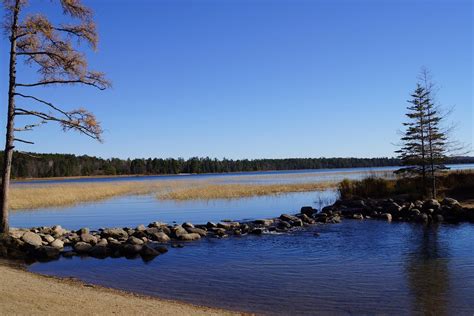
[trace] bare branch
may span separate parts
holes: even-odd
[[[14,141],[20,142],[28,144],[34,144],[34,142],[24,140],[16,138],[14,138]]]
[[[64,115],[68,116],[68,113],[55,106],[51,103],[40,99],[36,97],[29,95],[25,95],[17,92],[15,95],[25,98],[29,98],[46,105],[59,112]]]
[[[22,128],[14,128],[14,131],[17,132],[32,131],[34,127],[37,127],[47,123],[47,122],[43,120],[36,124],[30,124],[26,125]]]
[[[61,84],[81,84],[93,86],[99,89],[100,90],[104,90],[108,87],[108,83],[105,83],[89,81],[81,79],[77,79],[79,80],[51,80],[43,81],[35,83],[30,83],[26,84],[22,83],[17,83],[16,86],[23,87],[30,87],[46,85]]]

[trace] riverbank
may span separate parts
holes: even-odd
[[[0,261],[0,273],[2,277],[0,284],[0,309],[3,315],[33,315],[37,314],[60,315],[68,314],[95,315],[99,314],[104,315],[194,315],[243,315],[239,313],[213,308],[198,306],[171,300],[164,300],[88,284],[72,279],[65,279],[34,274]]]

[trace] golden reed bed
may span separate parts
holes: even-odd
[[[133,181],[93,183],[55,184],[48,185],[44,184],[13,186],[10,192],[10,209],[15,210],[65,206],[88,202],[103,200],[118,196],[154,194],[158,199],[186,200],[197,199],[215,199],[222,198],[226,199],[296,192],[302,192],[322,190],[336,187],[336,182],[294,183],[290,184],[221,184],[200,180],[184,180],[180,181]]]

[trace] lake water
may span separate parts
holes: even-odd
[[[345,220],[339,225],[317,225],[287,234],[207,239],[186,244],[183,249],[171,248],[169,252],[146,263],[141,260],[77,258],[32,264],[30,271],[59,276],[76,277],[87,282],[192,303],[266,314],[296,315],[313,314],[439,314],[474,315],[474,224],[426,226],[416,224]],[[95,229],[106,226],[135,226],[153,221],[202,223],[224,219],[243,220],[277,216],[283,212],[294,213],[303,205],[311,205],[318,208],[334,201],[337,197],[336,191],[328,190],[320,192],[296,193],[267,197],[259,197],[231,200],[173,202],[156,200],[152,197],[122,197],[100,202],[82,204],[73,207],[14,212],[11,216],[11,226],[24,227],[59,224],[72,230],[85,226]],[[203,177],[215,181],[242,183],[280,183],[321,179],[360,178],[374,173],[394,170],[389,168],[366,169],[217,175],[155,177],[141,177],[137,180],[164,180],[191,177]],[[91,181],[123,181],[112,179],[94,179]]]

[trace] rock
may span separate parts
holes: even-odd
[[[300,214],[299,217],[304,223],[310,224],[314,224],[315,222],[315,220],[307,215],[303,213],[304,214]]]
[[[290,222],[292,222],[296,220],[297,220],[299,219],[295,216],[290,215],[286,214],[281,214],[279,218],[284,221],[292,223]]]
[[[188,234],[183,234],[179,236],[179,239],[183,241],[191,241],[198,240],[202,237],[197,233],[186,233]]]
[[[232,229],[232,225],[229,223],[223,223],[221,222],[217,224],[218,229],[219,228],[222,228],[226,230],[230,230]]]
[[[217,228],[213,230],[214,234],[220,237],[222,237],[226,236],[226,230],[222,228]]]
[[[120,251],[124,256],[129,257],[133,257],[137,255],[141,252],[142,246],[140,245],[125,244],[120,247]]]
[[[305,215],[309,217],[312,217],[313,215],[317,210],[314,209],[310,206],[303,206],[300,211],[300,213]]]
[[[86,233],[83,234],[82,233],[80,237],[82,241],[88,243],[92,245],[95,245],[97,242],[97,238],[94,236],[90,234]]]
[[[380,215],[380,218],[386,220],[390,222],[392,221],[392,215],[389,213],[384,213]]]
[[[456,200],[452,198],[447,197],[446,199],[445,197],[441,203],[442,205],[452,207],[456,205],[456,206],[461,204]]]
[[[26,231],[17,229],[10,229],[9,234],[12,237],[17,239],[21,239],[22,238]]]
[[[149,237],[153,240],[158,241],[156,242],[166,243],[170,241],[171,240],[169,236],[163,232],[158,232],[153,234]]]
[[[150,228],[154,228],[152,227],[159,228],[164,226],[168,226],[166,225],[168,224],[161,222],[156,221],[151,223],[147,226]]]
[[[355,214],[351,217],[354,219],[363,220],[364,218],[364,216],[362,214],[358,213]]]
[[[177,225],[171,229],[172,233],[175,237],[179,239],[182,235],[185,235],[189,233],[182,227],[183,226]]]
[[[133,245],[140,245],[144,244],[144,241],[140,239],[133,236],[131,236],[128,240],[127,242]]]
[[[160,254],[164,254],[164,253],[168,252],[168,248],[164,246],[160,245],[155,245],[152,247],[160,253]],[[181,246],[180,248],[184,247],[183,245],[179,244],[177,245]]]
[[[139,231],[145,231],[146,228],[145,227],[142,223],[141,225],[137,226],[138,227],[134,230]]]
[[[140,253],[141,256],[146,257],[155,257],[159,255],[160,254],[157,250],[152,247],[148,245],[144,245],[141,250]]]
[[[189,233],[196,233],[200,235],[201,237],[205,237],[207,235],[207,231],[203,229],[192,227],[185,228],[187,229],[185,230]]]
[[[43,238],[46,242],[51,243],[56,239],[50,235],[45,235]]]
[[[80,229],[76,232],[79,236],[83,234],[89,234],[90,232],[89,228],[82,228]]]
[[[194,228],[194,225],[193,224],[189,222],[186,222],[181,225],[181,226],[186,229],[189,228]]]
[[[29,231],[24,233],[21,239],[23,241],[30,246],[35,247],[39,247],[43,245],[42,242],[42,238],[38,235],[35,233]]]
[[[129,235],[128,234],[124,229],[120,228],[109,228],[111,229],[106,229],[102,231],[101,236],[107,238],[107,237],[111,237],[118,240],[119,239],[124,239],[124,240],[128,239]]]
[[[67,233],[67,230],[63,229],[60,225],[56,225],[52,227],[52,232],[53,236],[57,238],[62,236]]]
[[[171,247],[174,248],[182,248],[185,246],[182,244],[172,244]]]
[[[426,200],[423,204],[423,209],[431,209],[436,210],[440,209],[441,204],[435,199],[428,199],[430,200]]]
[[[335,224],[340,223],[341,223],[341,217],[337,215],[333,215],[335,216],[332,216],[327,219],[327,223]]]
[[[105,258],[110,255],[110,250],[105,246],[99,245],[95,245],[89,250],[88,254],[93,257],[98,258]]]
[[[212,222],[208,222],[206,225],[206,227],[209,229],[218,227],[216,226],[218,225]]]
[[[422,213],[416,217],[416,220],[419,222],[424,223],[428,223],[429,219],[428,215],[424,213]]]
[[[50,246],[41,246],[35,250],[35,257],[40,260],[53,260],[58,258],[60,254],[60,250],[54,247]]]
[[[255,228],[251,230],[250,233],[256,235],[261,235],[263,233],[263,229],[261,228]]]
[[[444,217],[440,214],[438,214],[433,217],[435,218],[433,218],[435,222],[440,223],[444,221]]]
[[[257,225],[268,226],[272,225],[274,222],[274,220],[272,219],[257,219],[259,220],[255,220],[254,223],[255,224]]]
[[[99,240],[96,245],[99,246],[107,246],[108,244],[108,240],[104,238],[103,238]]]
[[[50,245],[53,247],[57,249],[63,249],[64,247],[64,242],[59,239],[55,239]]]
[[[77,253],[82,254],[87,253],[92,247],[92,245],[88,243],[84,242],[80,241],[82,242],[78,242],[74,245],[74,249]]]
[[[277,225],[278,228],[283,229],[287,229],[291,228],[292,225],[288,222],[283,220],[280,220]]]

